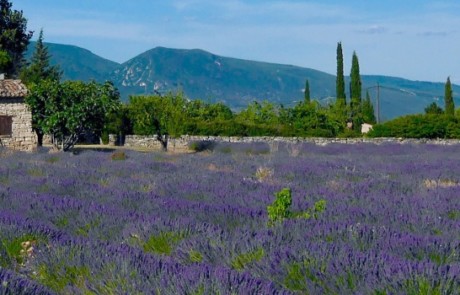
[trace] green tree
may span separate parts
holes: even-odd
[[[350,78],[351,79],[350,84],[350,90],[351,102],[350,104],[351,116],[353,123],[353,130],[359,130],[363,122],[362,109],[362,84],[360,75],[360,71],[358,58],[356,52],[353,52],[352,63]]]
[[[426,114],[439,115],[444,113],[443,109],[442,108],[438,106],[436,102],[433,102],[424,109],[425,113]]]
[[[27,85],[34,83],[39,83],[44,80],[52,80],[59,81],[61,77],[61,72],[58,66],[50,66],[50,57],[47,46],[43,43],[43,30],[41,30],[38,39],[36,43],[35,50],[31,59],[31,63],[21,71],[20,77],[23,82]]]
[[[12,77],[17,77],[23,64],[23,57],[33,33],[32,31],[27,31],[27,20],[23,15],[23,11],[12,10],[12,4],[7,0],[0,0],[0,51],[2,51],[8,55],[8,62],[3,64],[0,62],[2,69],[8,75]]]
[[[366,95],[366,99],[363,101],[362,106],[362,112],[363,122],[371,124],[375,124],[376,122],[376,120],[374,108],[372,103],[371,100],[369,92],[367,90]]]
[[[455,107],[454,103],[452,87],[450,79],[450,77],[448,77],[445,86],[445,98],[444,96],[445,102],[445,111],[446,115],[453,116],[455,115]]]
[[[107,119],[103,128],[101,136],[102,142],[105,144],[107,144],[109,140],[109,134],[117,135],[116,143],[121,145],[124,141],[124,136],[132,133],[132,125],[129,116],[129,108],[127,104],[123,103],[118,108],[112,111],[107,115]]]
[[[46,80],[55,81],[60,81],[61,73],[58,67],[50,65],[50,56],[46,47],[43,42],[43,30],[41,30],[36,45],[35,50],[31,59],[31,63],[21,71],[20,76],[21,80],[30,88],[34,84],[39,84]],[[37,135],[38,145],[42,145],[44,133],[41,127],[35,119],[37,118],[33,116],[32,126]],[[37,102],[34,104],[35,112],[39,114],[44,113],[44,109],[40,110],[38,108],[45,108],[45,101]]]
[[[362,93],[362,84],[360,75],[360,71],[358,58],[356,52],[353,53],[352,61],[352,65],[350,77],[351,80],[350,85],[350,91],[351,101],[352,111],[357,112],[358,112],[361,105]]]
[[[78,140],[80,136],[88,132],[100,135],[104,127],[106,120],[108,114],[116,110],[119,106],[119,93],[112,83],[108,82],[101,84],[94,82],[85,83],[80,81],[68,81],[61,83],[51,80],[46,80],[38,84],[32,84],[26,100],[32,111],[33,120],[44,133],[52,136],[55,147],[64,151],[71,150]]]
[[[323,108],[318,102],[314,101],[314,102],[307,104],[303,102],[299,102],[292,110],[292,126],[293,132],[292,136],[296,136],[307,137],[311,136],[324,137],[331,137],[337,135],[338,126],[333,122],[329,120],[328,111],[330,111]]]
[[[185,128],[186,119],[187,101],[181,93],[177,94],[169,93],[164,96],[157,95],[151,96],[131,96],[129,100],[129,116],[132,123],[134,133],[140,135],[156,135],[157,140],[159,140],[164,150],[167,150],[168,140],[169,136],[176,137],[182,135]]]
[[[305,103],[310,103],[311,99],[310,93],[310,89],[309,80],[307,79],[305,84],[304,97]]]
[[[10,65],[11,61],[10,57],[6,51],[2,50],[0,50],[0,73],[2,73],[6,72],[6,71]]]
[[[336,88],[336,93],[337,103],[344,107],[346,104],[345,84],[344,77],[344,73],[343,56],[342,45],[340,41],[337,46],[337,67]]]
[[[269,134],[273,135],[277,133],[278,127],[280,127],[279,123],[278,108],[271,103],[267,101],[263,101],[262,103],[255,101],[253,103],[249,104],[247,108],[235,116],[235,123],[241,127],[240,130],[244,133],[240,135],[255,136],[260,136]]]

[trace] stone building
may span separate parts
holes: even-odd
[[[32,114],[24,99],[27,94],[27,89],[23,83],[19,80],[4,79],[0,74],[0,146],[22,151],[34,151],[37,147],[37,137],[35,133],[32,129]]]

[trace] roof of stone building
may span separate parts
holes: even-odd
[[[25,85],[20,81],[22,80],[15,80],[9,79],[1,80],[0,78],[0,98],[8,98],[25,97],[27,94],[27,89]]]

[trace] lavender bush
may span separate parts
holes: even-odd
[[[387,144],[330,145],[323,147],[308,144],[250,145],[222,144],[207,152],[182,155],[125,151],[117,154],[88,151],[76,155],[39,153],[34,154],[12,153],[0,149],[0,294],[350,294],[460,294],[460,146],[405,145]],[[270,224],[267,209],[284,188],[290,189],[292,200],[289,210],[293,212],[307,212],[315,218],[286,218]]]

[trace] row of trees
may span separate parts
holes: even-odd
[[[150,135],[156,135],[166,149],[168,136],[176,137],[185,134],[193,135],[224,136],[324,136],[328,137],[337,136],[344,133],[345,128],[333,111],[332,107],[323,107],[315,101],[309,102],[302,101],[292,108],[286,108],[281,105],[277,106],[267,101],[251,103],[247,108],[238,113],[234,113],[229,107],[221,103],[206,103],[200,100],[189,100],[181,93],[169,93],[163,96],[158,95],[148,96],[132,96],[127,104],[123,104],[117,113],[110,116],[111,119],[103,133]]]
[[[352,64],[350,76],[350,83],[349,87],[350,99],[347,104],[345,88],[344,68],[343,61],[343,51],[341,42],[339,42],[337,46],[337,65],[336,88],[336,108],[339,110],[343,120],[351,123],[354,129],[360,128],[362,123],[376,124],[376,120],[374,108],[368,91],[366,93],[366,97],[364,101],[362,99],[362,83],[360,73],[359,61],[356,52],[353,52],[352,60]]]
[[[369,135],[375,137],[391,137],[414,138],[437,138],[460,139],[460,108],[455,112],[455,107],[451,82],[448,76],[445,86],[445,93],[444,100],[445,106],[443,110],[435,101],[425,108],[425,114],[420,114],[404,116],[390,121],[383,124],[376,125]]]
[[[337,46],[337,59],[336,102],[328,105],[321,105],[310,97],[310,83],[306,79],[304,100],[290,108],[264,101],[260,103],[255,101],[239,113],[235,113],[227,106],[221,103],[212,104],[197,100],[190,101],[181,93],[169,93],[165,95],[141,96],[131,96],[127,104],[122,104],[117,89],[109,82],[102,84],[92,82],[70,81],[60,82],[61,74],[59,68],[50,64],[50,56],[43,42],[43,31],[41,31],[30,64],[24,65],[23,54],[33,32],[26,32],[26,21],[21,12],[11,10],[11,4],[5,0],[0,0],[1,9],[0,46],[0,68],[13,77],[18,76],[28,85],[30,93],[26,99],[32,110],[33,118],[33,126],[41,143],[44,134],[50,134],[55,145],[64,150],[71,149],[81,136],[89,133],[107,138],[108,133],[123,134],[156,135],[166,150],[169,135],[175,137],[185,134],[204,135],[248,136],[318,136],[322,137],[359,136],[361,123],[375,123],[374,109],[368,91],[364,100],[362,98],[362,85],[357,54],[353,52],[349,88],[350,98],[347,102],[343,69],[343,54],[341,42]],[[453,101],[450,78],[446,84],[445,114],[453,115],[455,108]],[[387,128],[383,126],[372,134],[389,134],[398,128]],[[434,106],[427,107],[427,113],[443,113]],[[450,131],[456,123],[451,120],[449,124]]]

